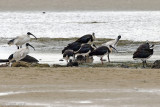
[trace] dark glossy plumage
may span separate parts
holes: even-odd
[[[76,40],[76,42],[83,43],[87,43],[90,42],[88,41],[93,42],[95,38],[94,36],[94,33],[92,34],[88,34],[83,36]]]
[[[8,58],[10,61],[13,57],[13,54],[11,54]]]
[[[19,61],[22,61],[30,63],[38,63],[39,61],[35,58],[29,55],[25,55],[27,56]],[[8,58],[8,61],[6,60],[8,63],[10,59],[11,60],[13,58],[13,54],[11,54]]]
[[[16,38],[15,38],[11,40],[9,40],[7,44],[9,45],[13,44],[13,43]]]
[[[148,49],[150,50],[137,50],[133,55],[134,60],[136,58],[142,59],[140,58],[147,58],[152,55],[153,55],[153,49]]]
[[[93,55],[98,56],[102,56],[106,54],[111,52],[107,46],[103,46],[99,47],[94,50],[90,53],[90,56],[95,56]]]
[[[100,56],[101,58],[100,59],[103,65],[103,60],[104,62],[103,57],[103,56],[107,54],[108,58],[108,62],[110,62],[109,55],[110,51],[111,52],[109,48],[106,46],[103,46],[99,47],[92,51],[89,55],[92,56]]]
[[[153,56],[153,49],[150,49],[149,43],[145,43],[141,45],[140,45],[134,53],[133,55],[133,59],[137,58],[141,59],[142,58],[147,58],[151,56],[152,54]]]
[[[89,44],[83,44],[81,47],[75,54],[84,54],[90,52],[88,51],[92,52],[96,47],[94,44],[93,46]]]
[[[63,54],[63,58],[67,57],[70,58],[68,57],[73,57],[74,55],[74,54],[73,50],[66,50]]]
[[[141,45],[140,45],[134,53],[133,55],[133,59],[141,59],[143,64],[143,68],[144,67],[146,67],[144,65],[146,64],[147,67],[147,65],[146,60],[152,56],[154,51],[153,50],[154,45],[150,46],[149,43],[145,43]]]
[[[72,42],[74,43],[67,44],[69,45],[62,50],[62,54],[67,50],[73,50],[74,52],[79,50],[81,46],[81,43],[77,42]]]
[[[35,58],[29,55],[26,56],[26,57],[20,60],[20,61],[24,61],[30,63],[38,63],[39,61]]]

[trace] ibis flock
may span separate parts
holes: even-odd
[[[95,33],[91,33],[93,34],[87,34],[79,38],[73,42],[68,44],[67,47],[66,45],[62,51],[63,58],[59,60],[61,61],[66,60],[67,64],[67,66],[78,66],[78,62],[76,60],[81,58],[85,61],[89,58],[93,58],[93,56],[101,57],[100,58],[100,60],[102,64],[104,63],[105,59],[102,58],[106,55],[108,58],[108,62],[110,62],[110,58],[109,56],[112,52],[112,50],[115,50],[115,52],[118,52],[116,48],[116,47],[118,43],[121,38],[121,35],[120,35],[114,40],[109,41],[106,43],[105,43],[98,47],[94,44],[95,38]],[[20,61],[22,59],[26,57],[29,52],[29,46],[33,48],[35,51],[35,48],[30,44],[29,43],[32,35],[36,40],[37,38],[37,37],[31,33],[29,31],[26,35],[18,36],[8,41],[8,45],[15,45],[17,46],[17,50],[12,54],[10,55],[8,59],[9,61],[9,65],[10,65],[14,62]],[[144,67],[147,65],[146,60],[152,56],[153,54],[154,45],[150,45],[149,42],[146,42],[138,47],[136,51],[135,51],[133,55],[133,59],[138,59],[142,60],[143,66]],[[26,46],[22,48],[23,45],[25,45]]]

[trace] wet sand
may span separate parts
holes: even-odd
[[[50,107],[105,107],[106,105],[111,107],[114,106],[129,106],[127,107],[133,106],[148,107],[152,106],[156,107],[160,106],[159,102],[160,94],[160,71],[155,69],[133,69],[111,68],[13,68],[7,67],[5,68],[0,68],[0,105],[6,107]]]

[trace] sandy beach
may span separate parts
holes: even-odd
[[[87,11],[85,10],[94,11],[132,11],[143,10],[147,11],[156,10],[160,10],[159,3],[160,5],[160,1],[158,0],[137,0],[99,0],[94,0],[94,3],[93,0],[44,0],[24,0],[26,1],[19,0],[0,0],[0,11]]]
[[[117,48],[120,53],[113,53],[110,58],[113,63],[109,65],[106,61],[102,67],[99,58],[94,57],[94,61],[93,64],[80,65],[80,67],[58,67],[54,66],[48,67],[0,67],[0,107],[107,107],[159,107],[160,105],[159,101],[160,97],[160,70],[156,69],[144,68],[141,67],[141,61],[135,61],[132,57],[134,52],[140,44],[145,41],[128,41],[134,37],[136,38],[142,36],[146,39],[159,41],[151,43],[157,45],[153,56],[148,60],[150,67],[156,60],[160,59],[160,52],[159,37],[155,38],[159,29],[158,21],[160,17],[150,17],[152,12],[153,11],[160,11],[159,0],[113,0],[86,0],[12,0],[0,0],[0,10],[2,14],[0,18],[2,23],[1,30],[5,32],[4,35],[1,31],[1,35],[0,45],[1,55],[0,59],[7,59],[9,55],[15,51],[16,47],[9,47],[6,43],[13,36],[6,36],[15,32],[22,33],[29,31],[44,38],[38,38],[38,40],[32,40],[31,43],[36,47],[36,51],[31,50],[30,55],[37,58],[40,63],[46,63],[50,65],[58,64],[61,65],[66,65],[66,63],[59,62],[59,59],[62,58],[61,50],[70,43],[74,41],[77,38],[63,38],[64,33],[69,33],[66,37],[71,33],[81,36],[78,32],[84,32],[82,28],[91,30],[86,32],[104,32],[104,33],[101,39],[97,37],[95,43],[98,47],[112,38],[106,39],[104,36],[109,34],[116,36],[122,33],[122,39],[123,37],[123,33],[131,31],[131,35],[126,33],[126,40],[121,40]],[[101,20],[104,18],[98,15],[99,18],[91,16],[89,12],[88,16],[84,15],[85,11],[101,12],[108,11],[114,12],[120,11],[120,13],[110,13],[111,15],[107,17],[108,13],[105,15],[104,19],[111,19],[109,20]],[[141,13],[143,14],[136,13],[134,17],[132,17],[132,13],[121,13],[121,11],[149,11],[149,13]],[[61,38],[53,39],[47,34],[56,34],[55,31],[57,31]],[[74,12],[82,12],[82,19],[80,13],[71,17],[67,17],[74,13],[67,14],[63,14],[63,12]],[[51,12],[62,12],[61,15],[54,16]],[[122,65],[130,67],[126,69],[122,68]],[[32,13],[22,13],[30,10]],[[159,16],[156,12],[152,15]],[[105,34],[104,29],[109,29]],[[37,11],[40,13],[35,13],[32,11]],[[135,34],[139,30],[140,34]],[[108,28],[104,26],[109,24]],[[126,16],[124,19],[121,15]],[[96,16],[94,12],[92,16]],[[145,18],[147,14],[149,18]],[[98,31],[97,28],[102,28]],[[72,26],[72,27],[65,26],[67,25]],[[151,33],[149,36],[145,35]],[[59,18],[55,20],[57,16]],[[118,26],[117,23],[121,23]],[[76,30],[77,32],[71,32]],[[115,34],[114,29],[117,34]]]
[[[103,107],[107,105],[111,107],[118,106],[120,107],[123,106],[131,107],[130,106],[148,107],[152,106],[156,107],[160,106],[159,102],[160,94],[160,77],[159,75],[160,71],[157,69],[133,69],[111,68],[105,68],[101,67],[97,68],[53,68],[15,68],[8,67],[4,68],[0,68],[0,105],[6,107],[55,107]]]

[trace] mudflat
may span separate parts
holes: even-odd
[[[73,68],[66,67],[58,68],[33,68],[35,67],[23,68],[5,67],[0,69],[0,105],[8,107],[13,106],[18,107],[25,106],[33,107],[37,106],[48,107],[53,107],[57,106],[64,107],[68,106],[73,107],[79,107],[77,106],[86,107],[103,107],[107,105],[110,106],[142,106],[140,107],[147,106],[152,106],[156,107],[160,106],[159,102],[160,94],[160,70],[156,69],[133,69],[111,68],[105,68],[99,67],[91,68],[93,67],[87,68],[83,67]]]

